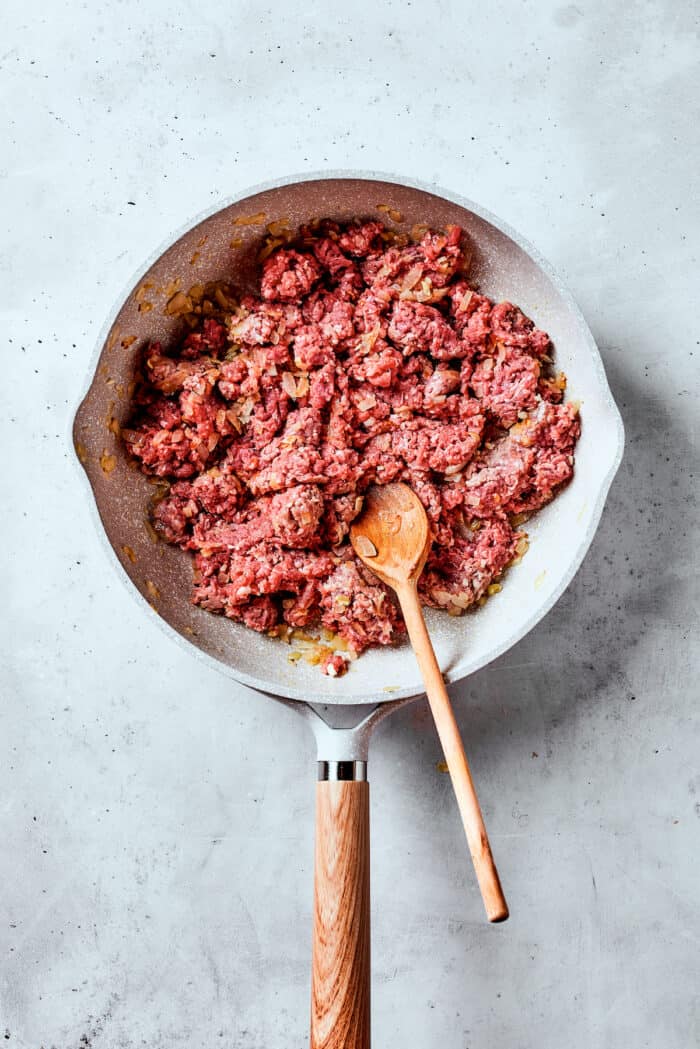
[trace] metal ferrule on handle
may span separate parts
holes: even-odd
[[[325,761],[319,760],[317,764],[317,778],[319,782],[330,781],[367,781],[367,762],[363,760],[331,761]]]

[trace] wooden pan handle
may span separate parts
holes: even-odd
[[[501,922],[508,918],[509,912],[493,857],[481,810],[454,713],[424,620],[415,584],[409,583],[397,591],[407,629],[423,678],[432,713],[452,782],[487,916],[490,922]]]
[[[317,783],[313,950],[310,1049],[370,1049],[370,913],[369,784],[364,781],[326,781]]]

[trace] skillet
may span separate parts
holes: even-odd
[[[269,224],[285,220],[293,228],[318,216],[340,221],[377,216],[397,231],[410,231],[415,223],[440,228],[452,223],[464,227],[473,250],[470,278],[490,298],[513,300],[553,338],[557,366],[568,375],[568,397],[580,402],[583,425],[572,483],[526,525],[531,547],[523,561],[509,571],[501,594],[475,613],[458,619],[428,610],[427,618],[439,662],[448,683],[460,681],[506,651],[542,619],[570,583],[592,541],[612,481],[623,455],[624,432],[594,340],[574,301],[544,259],[508,226],[475,204],[441,190],[373,175],[335,174],[265,184],[201,217],[145,265],[102,329],[86,393],[74,418],[73,439],[112,559],[143,601],[153,607],[168,635],[234,680],[290,704],[307,719],[318,741],[318,766],[311,1025],[311,1049],[368,1049],[370,1040],[369,827],[368,743],[377,721],[423,692],[417,666],[406,646],[367,651],[342,678],[330,679],[304,662],[290,664],[286,645],[190,604],[191,558],[179,549],[154,541],[146,522],[154,487],[129,461],[117,432],[128,421],[130,388],[143,344],[156,337],[167,345],[179,322],[165,310],[177,279],[182,287],[226,278],[240,292],[255,290],[259,246]]]

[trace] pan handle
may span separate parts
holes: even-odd
[[[319,761],[319,780],[317,784],[311,1015],[310,1049],[370,1049],[370,908],[369,789],[364,761]]]

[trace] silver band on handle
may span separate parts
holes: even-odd
[[[317,761],[317,781],[367,781],[367,762],[362,760],[350,760],[348,761]]]

